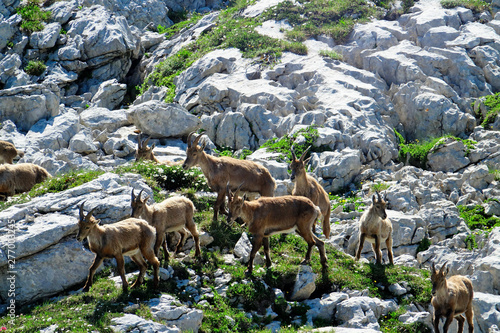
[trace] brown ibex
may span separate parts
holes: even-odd
[[[331,205],[329,197],[327,193],[314,177],[307,174],[306,169],[306,165],[309,159],[304,160],[304,158],[311,147],[310,145],[304,152],[298,160],[292,146],[291,150],[293,159],[290,164],[291,175],[290,178],[295,184],[292,195],[307,197],[316,205],[321,209],[322,217],[322,227],[324,235],[328,239],[330,236],[330,221]]]
[[[446,319],[443,329],[444,333],[447,333],[450,325],[454,318],[459,322],[458,333],[463,333],[465,319],[462,314],[465,313],[468,324],[468,329],[469,333],[473,333],[474,329],[473,319],[474,315],[472,307],[473,293],[473,289],[472,282],[467,277],[459,275],[452,276],[446,280],[449,269],[445,271],[446,261],[439,271],[436,271],[434,263],[432,263],[431,277],[432,287],[432,296],[431,303],[434,308],[433,322],[435,333],[439,333],[439,322],[441,317],[445,317]]]
[[[90,250],[96,254],[94,261],[89,270],[89,274],[83,290],[84,292],[89,290],[92,285],[95,272],[102,263],[104,258],[115,258],[117,265],[117,270],[121,277],[122,281],[122,287],[125,292],[128,288],[128,283],[125,276],[124,261],[123,256],[128,256],[140,267],[140,272],[136,281],[131,287],[139,287],[143,282],[143,277],[146,271],[147,266],[143,256],[153,265],[154,271],[154,286],[158,288],[159,280],[159,267],[160,263],[154,253],[153,247],[155,243],[156,237],[155,229],[147,224],[147,222],[140,219],[131,218],[112,224],[100,226],[99,224],[100,220],[94,218],[92,214],[95,208],[93,209],[85,216],[83,210],[83,202],[79,207],[79,216],[77,240],[82,241],[87,237]]]
[[[13,161],[15,157],[19,155],[20,157],[25,156],[23,152],[17,150],[13,144],[9,142],[0,140],[0,164],[13,164]]]
[[[270,257],[269,241],[268,237],[275,234],[297,232],[308,244],[308,249],[304,260],[301,264],[306,264],[310,262],[312,247],[316,245],[320,253],[320,260],[323,268],[326,268],[327,262],[325,251],[324,243],[312,233],[312,227],[315,222],[321,215],[320,209],[316,206],[307,198],[299,196],[261,197],[259,199],[251,201],[245,201],[246,193],[242,198],[238,197],[240,189],[239,187],[233,195],[228,185],[227,190],[229,212],[228,221],[233,222],[236,218],[240,217],[248,227],[248,231],[253,235],[253,243],[247,268],[247,272],[251,275],[253,268],[253,260],[259,248],[263,245],[266,258],[266,266],[269,267],[272,265]]]
[[[0,165],[0,200],[6,200],[7,196],[12,196],[18,193],[30,191],[34,185],[43,181],[51,176],[43,167],[30,163],[11,164],[6,164]]]
[[[372,198],[372,203],[368,209],[362,215],[359,222],[359,243],[355,259],[359,260],[365,239],[371,243],[376,257],[376,262],[381,265],[382,262],[382,252],[380,249],[381,242],[385,241],[387,247],[389,260],[391,264],[394,264],[393,260],[392,243],[392,223],[387,217],[385,200],[381,198],[379,193],[377,192],[378,201],[374,194]]]
[[[166,261],[170,260],[166,244],[165,236],[166,232],[183,231],[181,234],[182,236],[176,247],[176,253],[181,249],[186,233],[183,228],[187,228],[195,240],[195,256],[200,256],[201,252],[200,247],[199,234],[193,219],[194,213],[194,204],[187,198],[181,196],[169,198],[159,203],[152,205],[147,205],[148,196],[141,200],[142,189],[137,198],[132,190],[131,202],[132,210],[132,217],[140,217],[147,221],[152,226],[156,229],[156,241],[154,247],[155,254],[159,257],[159,248],[163,245]]]
[[[227,184],[232,191],[242,184],[241,191],[257,192],[263,197],[274,197],[275,182],[267,168],[255,162],[247,160],[241,160],[226,156],[220,157],[216,157],[209,155],[204,152],[205,145],[199,146],[198,142],[203,135],[198,135],[191,144],[192,131],[189,135],[187,140],[188,146],[186,153],[187,156],[182,167],[186,170],[195,166],[199,166],[207,180],[208,185],[217,195],[214,211],[213,219],[216,220],[220,209],[223,214],[225,210],[224,203]]]
[[[139,133],[138,140],[138,147],[136,151],[135,158],[136,156],[136,161],[143,160],[149,160],[154,162],[158,164],[162,164],[170,166],[176,165],[180,165],[180,162],[176,162],[166,161],[162,162],[158,160],[154,154],[153,149],[155,148],[155,144],[153,143],[150,148],[149,146],[148,148],[148,143],[151,138],[152,137],[149,137],[145,140],[143,142],[142,137],[142,133]]]

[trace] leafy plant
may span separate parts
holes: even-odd
[[[388,333],[432,333],[431,329],[424,324],[425,323],[418,322],[411,324],[404,324],[399,321],[399,316],[405,313],[406,311],[404,307],[400,307],[396,312],[392,312],[384,316],[379,319],[380,327],[381,332]]]
[[[45,71],[47,67],[43,62],[38,60],[35,61],[31,60],[33,61],[29,61],[28,65],[24,68],[25,72],[30,75],[37,76],[38,76],[42,75]]]
[[[19,6],[17,9],[17,13],[22,17],[21,25],[21,29],[29,33],[43,30],[44,27],[43,22],[48,21],[51,15],[50,11],[43,11],[40,7],[40,0],[28,0],[27,4]]]
[[[377,181],[379,182],[375,183],[372,183],[370,186],[370,192],[373,193],[380,193],[388,189],[391,185],[384,182]]]
[[[422,252],[427,250],[431,245],[431,241],[426,237],[425,236],[419,244],[417,248],[416,254],[417,253]]]
[[[467,225],[471,230],[478,230],[491,231],[492,228],[500,226],[500,218],[493,216],[488,216],[485,214],[485,210],[482,205],[468,206],[459,205],[457,207],[459,211],[460,217],[462,217]]]
[[[101,171],[71,171],[71,172],[46,179],[43,183],[36,184],[31,190],[28,194],[30,197],[34,197],[41,196],[47,193],[54,193],[61,192],[65,190],[79,186],[83,184],[91,181],[97,178],[105,172]]]
[[[261,147],[267,149],[268,151],[280,153],[281,155],[276,159],[279,161],[284,161],[289,162],[292,158],[291,147],[294,146],[294,150],[297,157],[300,157],[303,152],[308,148],[306,147],[312,146],[311,151],[321,151],[313,146],[313,145],[319,136],[318,129],[310,125],[309,127],[302,129],[291,135],[286,134],[279,139],[273,138],[264,143]],[[301,140],[300,144],[295,143],[296,139],[301,136],[306,140]]]
[[[496,181],[500,181],[500,169],[489,169],[489,173],[493,174]]]
[[[483,97],[474,103],[483,103],[486,108],[486,114],[484,117],[480,112],[476,113],[476,117],[481,121],[481,126],[487,129],[491,128],[491,124],[495,122],[495,120],[499,114],[500,110],[500,93],[495,94]]]

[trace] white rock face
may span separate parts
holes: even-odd
[[[315,282],[317,274],[313,273],[311,267],[307,265],[301,265],[299,268],[292,293],[290,299],[294,301],[303,300],[309,298],[316,288]]]
[[[340,327],[353,328],[367,328],[377,330],[381,329],[378,323],[379,317],[395,310],[398,307],[394,301],[382,301],[376,298],[364,297],[352,297],[338,304],[336,310],[336,318],[342,321],[344,323]]]
[[[165,321],[170,325],[174,325],[182,331],[187,331],[198,332],[203,318],[203,311],[196,309],[191,309],[185,306],[177,306],[178,301],[175,297],[168,295],[163,295],[158,299],[154,299],[150,301],[151,313],[156,320],[161,320]]]
[[[169,327],[143,318],[132,314],[125,314],[124,316],[116,318],[111,319],[112,324],[111,329],[115,332],[127,332],[136,331],[146,333],[164,332],[169,333],[179,333],[182,331],[178,328],[174,327]]]

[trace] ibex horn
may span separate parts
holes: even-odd
[[[303,153],[299,160],[302,162],[303,162],[304,158],[310,149],[311,147],[310,145]]]
[[[381,202],[382,200],[379,192],[377,190],[376,194],[377,192],[378,201]]]
[[[85,200],[79,207],[79,212],[80,220],[84,220],[85,218],[83,210],[83,207],[85,203]]]
[[[188,148],[190,148],[192,144],[191,143],[191,139],[192,135],[196,132],[192,132],[188,134],[187,141]]]
[[[134,202],[135,200],[134,188],[133,190],[132,188],[131,197],[131,201]]]
[[[227,182],[226,193],[229,201],[233,200],[232,199],[232,197],[230,188],[229,181]]]
[[[294,161],[297,159],[295,154],[294,147],[292,144],[291,150],[292,156]]]
[[[142,148],[142,141],[141,143],[142,139],[142,133],[139,133],[138,138],[138,149],[141,150]]]
[[[86,221],[89,222],[91,217],[92,217],[92,215],[94,211],[97,207],[95,207],[90,210],[85,218]]]
[[[445,262],[442,266],[439,273],[442,274],[444,271],[445,267],[447,263],[447,261],[445,261]]]
[[[237,197],[239,194],[240,188],[243,186],[244,182],[242,182],[238,187],[236,190],[234,195]]]
[[[203,135],[204,134],[201,134],[197,136],[193,142],[193,145],[196,146],[197,146],[199,141]]]
[[[151,136],[149,137],[144,141],[143,146],[143,147],[146,146],[147,148],[147,145],[149,142],[151,138]]]

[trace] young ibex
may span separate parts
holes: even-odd
[[[155,148],[155,144],[153,143],[150,148],[149,146],[148,148],[148,143],[151,138],[152,137],[149,137],[145,140],[143,142],[142,137],[142,133],[139,133],[138,140],[138,147],[136,151],[135,158],[136,156],[136,161],[143,160],[149,160],[154,162],[158,164],[162,164],[170,166],[176,165],[180,165],[180,162],[174,162],[168,161],[160,162],[156,157],[154,154],[153,149]]]
[[[316,205],[321,209],[322,216],[322,227],[324,235],[328,239],[330,236],[330,220],[331,206],[329,196],[315,178],[307,174],[305,167],[309,159],[304,160],[304,158],[311,147],[310,145],[301,156],[298,160],[296,156],[293,147],[291,150],[293,159],[290,164],[291,176],[290,178],[295,184],[292,195],[307,197]]]
[[[388,252],[389,261],[393,265],[392,238],[392,222],[387,218],[387,214],[385,210],[386,206],[386,202],[381,198],[379,193],[377,192],[378,201],[374,194],[373,196],[371,205],[362,215],[359,222],[359,243],[355,259],[359,260],[365,239],[371,243],[376,257],[376,262],[380,265],[382,262],[382,252],[380,249],[381,242],[385,240]]]
[[[434,263],[432,263],[431,277],[432,287],[432,296],[431,303],[434,308],[433,322],[435,333],[439,333],[439,322],[441,317],[445,317],[446,319],[443,329],[444,333],[446,333],[454,317],[459,322],[458,333],[463,333],[465,319],[462,314],[465,313],[467,320],[469,333],[473,333],[474,330],[472,302],[473,298],[473,288],[472,283],[466,276],[456,275],[446,279],[449,269],[445,271],[446,261],[439,271],[436,271]]]
[[[233,196],[228,185],[227,190],[229,212],[228,221],[233,222],[236,218],[240,217],[248,227],[249,232],[253,235],[253,242],[246,273],[251,274],[253,269],[253,260],[259,249],[263,244],[266,258],[266,267],[271,267],[271,263],[268,237],[276,234],[292,232],[296,230],[299,234],[308,244],[308,249],[304,260],[301,264],[306,264],[310,262],[312,247],[316,245],[320,253],[320,260],[323,268],[326,268],[327,262],[324,245],[324,242],[317,238],[312,232],[312,227],[315,222],[321,215],[320,209],[316,206],[307,198],[300,196],[260,197],[259,199],[251,201],[245,201],[246,193],[241,199],[238,195],[240,190],[239,186]]]
[[[0,165],[0,200],[6,200],[7,196],[12,196],[18,193],[30,191],[35,184],[42,182],[51,176],[43,167],[30,163],[21,163],[12,165],[8,164]]]
[[[123,256],[129,256],[140,268],[140,272],[136,281],[131,287],[139,287],[143,282],[143,277],[146,271],[147,266],[143,256],[153,265],[154,271],[154,286],[157,287],[159,282],[159,267],[160,263],[154,253],[153,247],[156,239],[155,229],[147,224],[147,222],[140,219],[130,218],[113,224],[101,226],[99,224],[100,220],[95,219],[92,215],[94,208],[85,216],[83,210],[83,202],[79,207],[79,216],[77,240],[82,241],[87,237],[90,250],[96,254],[94,261],[89,270],[89,274],[83,290],[85,293],[92,286],[94,274],[105,258],[116,258],[117,270],[121,277],[123,290],[127,291],[128,287],[128,283],[125,276],[124,261]]]
[[[181,231],[185,228],[189,230],[193,237],[195,242],[195,256],[200,256],[201,252],[200,247],[199,234],[193,219],[194,213],[194,205],[188,198],[182,197],[175,197],[169,198],[159,203],[152,205],[147,205],[148,196],[141,200],[142,189],[137,198],[132,190],[131,204],[132,208],[132,217],[140,217],[144,219],[156,229],[156,240],[154,248],[155,255],[159,256],[159,248],[163,245],[166,261],[170,260],[166,244],[165,236],[166,232]],[[181,232],[182,237],[176,247],[176,253],[179,252],[187,233]]]
[[[219,209],[223,214],[225,211],[224,203],[227,183],[229,187],[232,191],[242,183],[241,191],[257,192],[263,197],[274,197],[275,182],[267,168],[255,162],[246,160],[241,160],[225,156],[221,157],[214,157],[209,155],[204,152],[205,145],[198,146],[198,142],[203,135],[199,135],[191,144],[192,131],[187,138],[188,147],[186,152],[187,156],[183,166],[185,170],[197,165],[200,167],[207,180],[209,187],[218,194],[215,205],[213,219],[217,220]]]
[[[13,164],[13,161],[15,157],[19,155],[20,157],[25,156],[23,152],[17,150],[13,144],[9,142],[0,140],[0,164]]]

